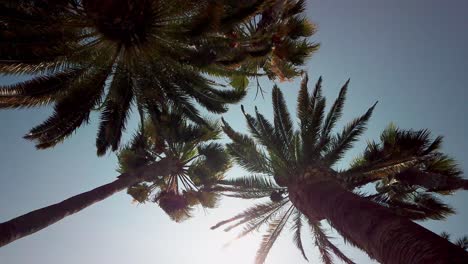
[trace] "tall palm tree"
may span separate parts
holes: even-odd
[[[431,158],[421,159],[419,163],[403,164],[399,167],[394,166],[392,171],[386,167],[386,175],[381,174],[375,185],[375,192],[369,194],[359,189],[366,185],[367,181],[362,181],[359,186],[348,179],[349,174],[341,179],[343,184],[348,184],[347,189],[355,192],[365,198],[390,208],[397,214],[415,220],[424,220],[428,219],[441,220],[454,213],[452,208],[438,199],[433,193],[444,194],[452,194],[447,191],[447,185],[442,190],[435,188],[440,182],[432,180],[423,183],[424,187],[415,182],[397,180],[402,171],[411,170],[416,176],[431,171],[444,179],[449,177],[453,185],[449,187],[453,191],[459,188],[461,182],[467,182],[459,177],[460,172],[453,160],[439,152],[440,148],[441,136],[431,141],[429,132],[425,130],[415,131],[398,129],[394,124],[390,124],[381,134],[381,142],[369,142],[364,153],[369,153],[371,149],[386,147],[388,156],[392,156],[395,161],[398,153],[406,152],[413,157],[418,157],[418,153],[413,151],[423,145],[433,147],[427,152],[419,152],[426,156],[432,154]],[[284,218],[285,223],[272,237],[267,231],[267,235],[272,245],[290,222],[294,235],[294,242],[307,261],[301,235],[304,224],[307,220],[297,208],[289,200],[286,188],[276,185],[274,181],[263,175],[223,180],[213,190],[227,196],[246,199],[257,199],[269,197],[269,202],[257,204],[232,218],[217,224],[213,229],[229,224],[224,230],[229,231],[240,225],[248,225],[236,238],[237,240],[264,225],[269,225],[278,214],[284,213],[289,209],[291,213]],[[332,253],[347,263],[354,263],[334,245],[333,245],[318,219],[314,222],[308,222],[311,233],[322,257],[323,263],[332,263]],[[257,262],[263,261],[268,252],[269,248],[264,248],[263,243],[258,252]],[[363,164],[364,157],[368,155],[364,154],[361,158],[357,158],[350,167],[354,170],[358,164]],[[429,185],[436,182],[437,185]],[[457,240],[460,244],[462,239]],[[340,172],[343,173],[351,169]]]
[[[346,262],[352,262],[334,246],[320,227],[320,220],[326,220],[347,241],[363,250],[370,256],[383,263],[465,263],[468,259],[468,254],[415,223],[409,219],[440,219],[453,212],[451,208],[436,199],[431,193],[453,191],[462,188],[460,172],[451,159],[439,152],[441,137],[431,141],[427,131],[402,131],[392,126],[383,133],[383,146],[372,142],[361,159],[357,161],[346,171],[337,171],[334,166],[364,131],[375,104],[362,115],[351,122],[339,133],[331,133],[342,112],[349,82],[343,86],[329,113],[325,115],[325,100],[321,92],[321,77],[310,96],[307,87],[308,78],[306,74],[301,84],[298,100],[299,130],[295,130],[280,90],[275,86],[272,93],[274,116],[273,125],[257,111],[255,117],[248,114],[243,110],[251,136],[235,132],[225,121],[223,129],[232,141],[227,148],[238,164],[257,175],[250,178],[221,182],[229,185],[219,187],[219,191],[231,191],[233,195],[246,198],[270,196],[272,201],[254,207],[232,218],[217,224],[214,228],[227,223],[235,222],[227,230],[239,225],[247,224],[240,237],[267,222],[269,226],[257,255],[257,263],[263,263],[269,250],[292,215],[295,229],[295,242],[304,255],[300,232],[303,217],[307,220],[313,232],[325,263],[331,263],[330,251]],[[356,193],[356,188],[373,181],[378,181],[377,192],[373,194]],[[448,180],[441,184],[431,180],[411,181],[422,174],[429,179],[439,176]],[[391,132],[395,141],[393,145],[385,144],[391,136],[385,135]],[[415,155],[410,163],[404,163],[404,158],[408,158]],[[412,176],[401,176],[405,173]]]
[[[182,119],[180,114],[169,114],[167,112],[160,116],[165,120],[158,123],[163,129],[156,129],[152,122],[146,122],[145,130],[139,132],[128,145],[123,148],[119,154],[120,168],[121,175],[114,181],[89,191],[77,195],[56,204],[39,209],[0,224],[0,247],[23,237],[34,233],[55,223],[60,220],[108,197],[124,189],[137,200],[142,202],[148,199],[152,191],[158,192],[151,200],[157,202],[176,222],[188,217],[189,209],[198,204],[207,207],[214,207],[216,200],[216,194],[209,194],[201,191],[206,187],[223,178],[224,173],[230,166],[230,161],[228,155],[220,144],[211,141],[217,138],[221,131],[219,127],[214,129],[194,124]],[[211,127],[217,127],[213,123]]]
[[[431,140],[427,130],[413,131],[406,131],[398,129],[395,125],[391,124],[381,133],[381,143],[369,142],[366,153],[378,146],[384,146],[388,149],[387,154],[392,156],[396,160],[396,154],[418,148],[422,145],[433,146],[429,152],[423,152],[424,156],[431,154],[434,158],[422,160],[419,164],[415,163],[404,166],[396,167],[391,171],[387,168],[385,177],[380,174],[380,179],[375,186],[376,192],[369,194],[358,190],[368,182],[362,181],[361,185],[356,187],[355,183],[349,185],[348,189],[353,190],[363,197],[390,208],[397,214],[415,220],[424,220],[428,219],[441,220],[454,213],[453,209],[439,200],[432,193],[436,192],[440,194],[450,194],[450,192],[440,190],[427,185],[437,181],[432,180],[424,184],[425,188],[412,182],[396,180],[396,176],[400,175],[402,171],[411,169],[417,175],[430,171],[445,172],[438,175],[444,179],[448,174],[453,184],[451,190],[459,189],[459,181],[466,181],[459,178],[460,172],[452,160],[439,152],[441,137]],[[307,221],[298,209],[293,206],[287,196],[287,188],[282,188],[265,176],[256,175],[255,177],[247,177],[220,181],[214,191],[220,192],[227,196],[249,199],[254,199],[270,197],[270,202],[257,204],[238,215],[213,227],[214,229],[229,223],[232,224],[223,230],[228,231],[242,224],[249,224],[238,236],[237,239],[242,237],[257,229],[262,225],[267,225],[273,221],[273,216],[285,212],[290,208],[290,214],[284,218],[284,223],[291,223],[294,234],[294,241],[306,260],[307,259],[301,237],[303,222]],[[331,252],[347,263],[354,263],[335,246],[331,242],[320,222],[309,222],[311,233],[320,252],[324,263],[332,263]],[[260,247],[257,258],[265,258],[269,249]],[[285,224],[276,232],[274,237],[268,237],[273,244],[287,224]],[[358,163],[362,164],[363,158],[358,158],[350,168],[355,168]],[[389,144],[390,135],[393,135],[393,144]],[[347,176],[342,183],[349,184]],[[418,156],[413,150],[411,155]],[[454,172],[459,172],[454,176]]]
[[[98,155],[103,155],[108,149],[117,150],[131,106],[135,103],[143,120],[146,112],[158,113],[165,104],[178,107],[186,117],[196,122],[203,123],[194,101],[209,111],[220,114],[227,110],[226,105],[237,102],[244,96],[249,77],[266,75],[270,78],[289,78],[298,75],[297,67],[319,46],[303,39],[315,33],[314,25],[301,17],[306,2],[299,0],[214,1],[108,0],[101,1],[77,0],[26,0],[22,1],[8,1],[0,3],[0,33],[2,40],[0,47],[0,74],[31,76],[30,80],[0,87],[0,108],[35,107],[55,103],[53,115],[43,123],[33,128],[25,137],[37,141],[37,148],[47,148],[55,145],[69,136],[79,127],[89,121],[90,113],[94,110],[101,112],[100,126],[96,141]],[[224,89],[225,85],[216,81],[220,78],[228,78],[234,89]],[[276,2],[282,2],[281,12],[273,12],[271,7]]]

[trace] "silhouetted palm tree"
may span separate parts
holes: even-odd
[[[227,110],[226,105],[237,102],[244,96],[249,77],[267,76],[271,78],[289,78],[298,75],[296,67],[304,63],[304,59],[317,49],[318,45],[307,42],[303,37],[311,36],[315,30],[314,26],[300,16],[304,9],[304,1],[265,1],[206,1],[106,0],[100,1],[78,0],[7,1],[0,4],[0,32],[3,42],[0,47],[0,72],[4,74],[33,76],[30,80],[0,88],[0,108],[34,107],[55,103],[53,115],[43,123],[33,128],[25,137],[37,141],[37,148],[47,148],[53,146],[72,134],[80,126],[88,122],[91,111],[101,111],[101,120],[96,142],[98,155],[103,155],[108,149],[117,150],[128,115],[134,102],[142,117],[147,112],[157,113],[163,105],[171,105],[180,109],[184,116],[196,122],[203,123],[194,101],[209,111],[220,114]],[[234,89],[223,89],[226,85],[217,82],[219,77],[228,78]],[[278,12],[278,2],[282,8]]]
[[[151,202],[157,203],[173,220],[180,222],[191,216],[190,211],[195,205],[199,204],[205,208],[213,208],[217,203],[218,193],[205,191],[224,178],[224,174],[230,167],[230,159],[221,144],[209,142],[218,139],[221,129],[215,122],[209,128],[191,124],[177,115],[164,113],[159,120],[148,122],[143,133],[150,135],[142,137],[141,133],[128,145],[118,153],[121,174],[131,172],[159,160],[163,156],[177,161],[179,169],[177,172],[165,177],[154,177],[138,183],[128,188],[127,193],[131,195],[135,201],[140,203]]]
[[[121,175],[113,182],[75,196],[56,204],[36,210],[0,224],[0,247],[25,236],[29,235],[49,226],[66,217],[77,212],[118,192],[125,189],[137,200],[141,202],[147,199],[152,191],[159,191],[154,199],[174,220],[179,221],[188,216],[189,209],[197,204],[207,207],[214,207],[216,200],[216,194],[203,193],[200,189],[222,179],[225,171],[230,167],[230,161],[228,155],[220,144],[211,141],[218,138],[221,129],[212,123],[212,128],[191,123],[181,118],[180,114],[164,112],[160,117],[167,120],[159,122],[161,129],[157,129],[153,123],[148,121],[145,129],[139,132],[128,145],[119,153],[120,169]],[[184,191],[180,192],[182,186]]]
[[[460,190],[466,181],[461,178],[461,173],[453,161],[439,151],[441,141],[440,137],[432,141],[427,131],[403,131],[391,126],[382,133],[382,143],[370,143],[362,157],[354,162],[350,169],[342,171],[332,169],[364,131],[375,105],[368,109],[365,114],[349,123],[340,133],[332,134],[332,130],[342,113],[349,81],[344,85],[329,112],[325,115],[325,99],[321,93],[321,77],[310,97],[307,88],[307,75],[305,75],[299,92],[298,105],[299,131],[294,128],[279,87],[273,87],[274,125],[257,111],[255,117],[244,112],[251,136],[237,133],[225,121],[223,129],[232,141],[227,147],[229,152],[241,167],[258,175],[224,182],[217,191],[230,192],[233,197],[256,198],[270,196],[271,201],[255,206],[232,218],[220,223],[212,228],[233,222],[226,230],[246,223],[245,228],[240,237],[256,229],[263,224],[269,225],[257,255],[256,263],[263,263],[274,242],[291,217],[295,233],[294,238],[295,243],[304,255],[300,232],[304,217],[310,226],[324,263],[332,263],[331,252],[348,263],[353,263],[330,242],[320,225],[320,220],[325,220],[349,242],[365,251],[370,256],[383,263],[426,263],[436,260],[442,263],[462,263],[468,260],[468,255],[431,232],[407,219],[441,219],[454,211],[430,193]],[[365,194],[355,189],[371,182],[378,182],[375,194]],[[423,179],[446,178],[442,183],[432,180],[415,180],[419,175],[428,176]]]

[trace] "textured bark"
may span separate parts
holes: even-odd
[[[436,263],[445,264],[468,263],[468,253],[432,232],[405,218],[396,215],[386,208],[365,199],[345,189],[336,182],[332,181],[320,181],[303,180],[289,187],[289,196],[294,205],[309,218],[323,218],[328,220],[332,226],[351,242],[355,244],[381,263],[392,264],[406,263],[417,264]]]
[[[159,175],[166,175],[170,173],[170,163],[164,161],[156,163],[152,165],[146,166],[137,171],[120,175],[115,181],[101,186],[87,192],[82,193],[55,204],[33,211],[0,224],[0,247],[1,247],[23,237],[30,235],[55,223],[68,216],[78,212],[85,208],[103,200],[108,197],[137,183],[154,176]]]

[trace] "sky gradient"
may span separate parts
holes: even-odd
[[[339,166],[345,167],[350,159],[364,149],[366,140],[375,139],[390,121],[404,128],[429,129],[436,135],[445,136],[443,150],[458,161],[464,171],[468,171],[467,142],[465,137],[468,133],[468,93],[466,87],[468,59],[468,15],[468,0],[437,1],[433,0],[358,0],[324,1],[308,0],[307,15],[320,29],[313,40],[321,43],[321,48],[310,60],[307,66],[311,88],[319,75],[323,76],[324,93],[330,103],[337,95],[340,87],[347,79],[351,78],[344,114],[337,128],[362,113],[378,99],[379,103],[362,139]],[[181,224],[174,223],[154,204],[137,205],[131,203],[131,197],[122,192],[61,221],[46,229],[8,245],[0,249],[0,263],[11,264],[46,263],[54,264],[103,263],[124,264],[131,263],[192,264],[213,263],[252,263],[261,239],[258,235],[246,238],[233,244],[230,248],[222,249],[222,245],[238,233],[208,230],[210,226],[240,211],[253,202],[225,198],[218,209],[206,211],[198,210],[195,217]],[[0,221],[3,222],[30,211],[62,200],[111,181],[118,175],[116,157],[111,153],[101,158],[96,157],[94,144],[97,131],[97,115],[93,114],[91,124],[81,128],[74,136],[53,149],[37,151],[32,143],[21,138],[30,128],[44,120],[52,112],[50,108],[23,110],[0,110]],[[435,232],[447,231],[456,237],[467,234],[468,210],[466,203],[468,195],[465,191],[447,199],[459,213],[443,222],[427,222],[422,224]],[[306,263],[292,243],[290,236],[284,235],[274,247],[267,260],[267,264],[292,263]],[[265,80],[262,84],[267,93],[264,99],[256,98],[254,85],[243,102],[247,112],[253,112],[254,104],[268,117],[272,118],[270,94],[272,83]],[[291,82],[278,83],[284,94],[290,111],[295,111],[299,79]],[[247,131],[239,105],[234,105],[224,117],[236,130]],[[343,248],[358,263],[372,263],[363,253],[345,246],[341,239],[334,239],[338,246]],[[306,247],[311,263],[318,263],[318,254],[307,239]],[[129,122],[125,139],[129,138],[136,126],[136,117]],[[0,77],[0,85],[14,82],[16,78]],[[244,173],[237,168],[229,172],[229,176],[240,176]]]

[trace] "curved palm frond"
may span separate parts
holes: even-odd
[[[234,142],[227,144],[227,151],[234,159],[239,165],[245,168],[250,171],[258,173],[267,173],[271,172],[271,168],[269,168],[266,154],[262,150],[258,149],[253,139],[247,136],[234,131],[225,121],[226,120],[222,119],[223,125],[222,127],[225,134]]]
[[[280,235],[293,211],[294,207],[291,205],[289,208],[270,223],[267,230],[262,239],[261,245],[257,252],[255,262],[257,264],[263,264],[267,257],[270,250],[277,239]]]
[[[44,140],[32,136],[27,138],[38,140],[38,147],[44,148],[53,146],[88,121],[83,105],[101,112],[101,123],[97,139],[98,154],[103,155],[108,149],[116,150],[133,102],[142,114],[157,113],[153,108],[176,107],[188,118],[197,123],[206,125],[206,121],[201,117],[198,106],[217,114],[226,112],[229,104],[237,103],[245,96],[249,77],[264,75],[271,79],[282,78],[291,78],[299,74],[297,69],[318,46],[303,39],[315,33],[313,24],[300,17],[299,1],[292,1],[273,12],[271,7],[281,2],[261,0],[245,2],[181,1],[138,0],[124,1],[87,1],[43,1],[0,4],[0,34],[4,37],[0,44],[0,72],[6,74],[33,75],[33,79],[7,87],[0,88],[0,108],[31,107],[52,103],[60,105],[62,101],[76,100],[81,102],[80,106],[70,105],[79,115],[55,114],[46,122],[51,126],[55,126],[64,132],[58,132]],[[72,91],[76,84],[87,81],[91,90],[107,98],[101,107],[94,108],[98,101],[94,96],[81,97]],[[241,85],[230,88],[215,85],[220,78],[226,80],[236,77],[244,80]],[[96,82],[92,75],[80,73],[92,68],[99,72],[106,68],[105,82]],[[260,25],[263,17],[270,22]]]
[[[77,80],[84,71],[82,68],[45,76],[41,76],[22,82],[11,85],[0,87],[0,108],[6,108],[31,107],[49,104],[58,99],[66,89],[68,85]]]
[[[290,229],[294,232],[293,235],[293,241],[296,246],[299,250],[304,258],[304,259],[308,261],[303,245],[302,239],[301,236],[301,231],[303,224],[302,214],[299,210],[295,209],[294,210],[293,215],[294,213],[293,225]]]
[[[399,186],[394,186],[389,188],[383,188],[387,190],[368,197],[372,200],[386,207],[391,208],[394,213],[415,220],[426,220],[430,219],[435,220],[444,220],[446,217],[455,213],[454,209],[449,206],[433,195],[429,193],[423,193],[411,188],[407,188]]]
[[[125,128],[127,117],[134,97],[134,93],[130,78],[118,71],[114,74],[114,79],[110,88],[110,90],[104,103],[104,108],[101,115],[101,121],[96,142],[97,149],[97,153],[99,156],[105,154],[108,148],[112,148],[113,152],[118,149],[122,132]]]
[[[350,168],[342,173],[344,181],[351,186],[361,186],[368,183],[385,179],[389,181],[393,179],[407,185],[423,187],[428,191],[441,193],[454,191],[458,189],[466,189],[468,185],[468,181],[461,177],[462,173],[455,161],[446,155],[440,152],[442,137],[437,137],[431,140],[430,133],[426,130],[404,130],[397,128],[394,124],[390,124],[382,133],[380,137],[380,142],[369,142],[363,155],[352,164]]]
[[[333,263],[332,256],[332,252],[336,256],[340,258],[344,262],[350,264],[354,264],[354,262],[338,249],[334,244],[330,242],[330,238],[323,229],[320,222],[309,222],[310,227],[313,235],[315,239],[315,244],[319,250],[321,257],[323,263],[328,264]]]
[[[247,199],[255,199],[267,197],[271,197],[274,193],[278,192],[281,196],[279,197],[282,198],[281,193],[285,190],[279,186],[270,178],[266,177],[263,175],[250,175],[250,176],[234,178],[232,179],[225,179],[218,182],[218,190],[224,195],[229,197],[233,197]]]
[[[332,138],[329,148],[324,154],[323,160],[328,164],[332,165],[342,158],[345,152],[351,148],[353,144],[358,138],[365,131],[367,123],[370,118],[375,107],[377,103],[377,101],[372,107],[367,110],[365,114],[360,117],[355,119],[344,128],[341,133]]]

